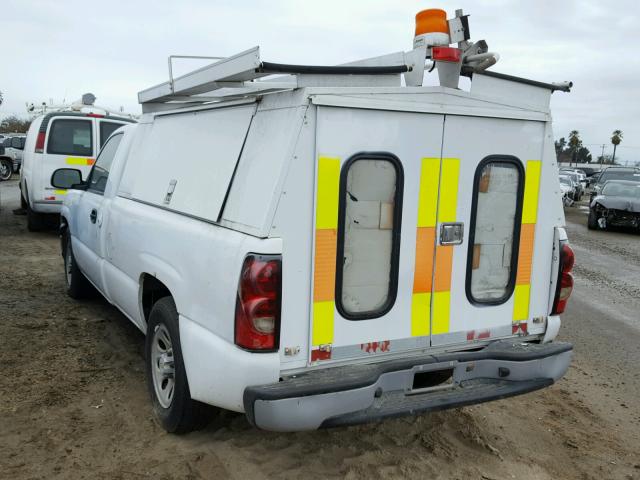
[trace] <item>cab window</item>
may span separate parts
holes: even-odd
[[[118,147],[123,137],[123,134],[117,134],[109,139],[101,151],[91,172],[88,180],[89,184],[88,190],[99,194],[103,194],[105,190],[109,175],[110,169]]]
[[[92,120],[59,119],[53,121],[50,128],[49,138],[47,148],[47,153],[54,154],[88,156],[93,156]]]
[[[497,305],[506,302],[513,292],[515,281],[520,230],[524,172],[521,162],[514,157],[504,156],[490,156],[481,162],[475,174],[471,216],[466,289],[468,299],[473,303]]]
[[[403,184],[403,173],[401,163],[395,156],[385,153],[362,153],[350,158],[342,168],[340,184],[336,289],[336,308],[345,319],[360,320],[379,317],[391,310],[396,298]]]

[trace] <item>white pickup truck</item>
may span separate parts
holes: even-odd
[[[156,415],[166,430],[179,433],[199,427],[215,407],[244,412],[252,424],[265,429],[292,431],[351,424],[466,405],[521,394],[551,385],[567,371],[573,346],[554,341],[572,286],[573,254],[567,242],[548,103],[558,86],[474,70],[470,92],[447,86],[423,87],[407,74],[424,67],[424,45],[411,52],[339,67],[309,67],[263,63],[256,48],[139,93],[144,113],[138,124],[123,126],[109,137],[86,180],[75,169],[58,169],[51,178],[55,188],[69,188],[61,213],[62,249],[69,295],[80,298],[92,285],[146,334],[147,380]],[[432,60],[470,66],[453,53],[432,51]],[[256,80],[270,73],[287,74],[272,82]]]

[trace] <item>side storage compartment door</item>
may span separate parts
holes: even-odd
[[[432,346],[465,344],[527,333],[527,326],[533,318],[547,315],[549,274],[541,271],[539,276],[532,275],[534,262],[550,266],[553,241],[553,229],[544,229],[537,225],[543,154],[546,130],[544,122],[534,121],[455,116],[448,115],[445,120],[438,218],[438,232],[432,300]]]
[[[218,222],[237,163],[240,156],[249,127],[256,109],[255,102],[223,108],[213,106],[209,109],[183,112],[157,114],[151,123],[146,124],[139,142],[141,146],[131,154],[137,155],[136,162],[127,163],[120,192],[139,201],[184,214],[210,222]]]
[[[396,354],[411,350],[428,348],[430,344],[430,310],[441,143],[444,116],[436,114],[384,111],[321,105],[317,107],[316,166],[312,267],[313,273],[309,361],[326,363],[350,359]]]

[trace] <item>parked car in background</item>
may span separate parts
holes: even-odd
[[[572,170],[561,170],[559,174],[570,177],[573,183],[574,187],[574,201],[580,201],[582,196],[586,190],[586,181],[584,185],[581,180],[581,175],[576,172]]]
[[[569,206],[573,205],[574,201],[575,190],[573,180],[569,176],[561,175],[560,174],[559,179],[561,192],[564,206]]]
[[[0,181],[4,181],[8,180],[12,177],[13,171],[13,159],[5,155],[5,147],[0,143]]]
[[[630,227],[640,229],[640,181],[618,180],[609,180],[604,183],[598,195],[593,198],[590,204],[590,209],[588,219],[588,229],[605,229],[610,226]]]
[[[0,142],[0,180],[6,180],[10,179],[13,173],[19,171],[21,166],[25,141],[25,135],[6,135]]]
[[[625,167],[613,166],[605,169],[599,174],[592,186],[590,202],[598,195],[599,195],[602,188],[605,183],[610,180],[619,180],[640,181],[640,168],[632,167]]]
[[[571,163],[559,163],[559,169],[561,170],[565,169],[570,170],[575,170],[583,172],[589,178],[596,174],[602,170],[602,165],[597,163],[577,163],[579,164]]]
[[[26,139],[26,134],[15,134],[7,137],[1,142],[5,150],[5,155],[9,157],[13,160],[13,172],[18,172],[21,168],[23,157],[24,147]]]
[[[569,185],[571,189],[569,196],[573,201],[578,201],[580,195],[581,187],[577,180],[575,176],[561,172],[558,179],[562,182],[560,184]]]
[[[578,180],[582,187],[583,193],[586,192],[586,188],[588,183],[587,180],[587,175],[582,170],[576,169],[571,169],[563,168],[559,170],[561,174],[565,172],[566,172],[578,175]]]
[[[45,227],[47,214],[59,214],[66,190],[53,187],[50,182],[53,171],[61,167],[70,166],[79,170],[85,180],[94,162],[99,149],[109,136],[117,129],[134,121],[129,118],[112,115],[94,107],[85,107],[83,111],[57,111],[38,116],[32,122],[26,137],[20,183],[22,207],[27,210],[27,222],[29,231],[36,231]]]

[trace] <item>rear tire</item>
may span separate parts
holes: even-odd
[[[27,227],[30,232],[38,232],[44,230],[46,226],[45,216],[37,212],[33,211],[27,202],[26,210],[27,208]]]
[[[0,180],[5,181],[11,179],[13,172],[13,163],[9,160],[5,159],[1,159],[0,162]]]
[[[71,237],[69,233],[64,233],[64,239],[65,237],[63,252],[65,278],[67,287],[67,293],[71,298],[78,299],[87,298],[92,293],[93,287],[81,271],[77,265],[75,257],[72,250]]]
[[[210,406],[194,400],[191,397],[182,355],[181,348],[178,321],[178,313],[173,299],[169,296],[157,301],[153,306],[150,313],[145,344],[146,374],[147,384],[155,416],[160,424],[167,432],[176,434],[185,433],[203,428],[210,421],[215,409]]]

